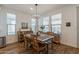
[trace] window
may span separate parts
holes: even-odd
[[[41,17],[38,21],[38,30],[41,31],[42,30],[41,27],[43,22]]]
[[[46,32],[49,31],[49,17],[44,17],[43,20],[43,24],[45,27],[46,28],[42,31]]]
[[[8,29],[8,35],[14,35],[15,34],[15,30],[16,20],[16,15],[8,13],[7,14],[7,23],[8,27],[7,25]]]
[[[52,32],[57,33],[61,33],[61,14],[55,14],[57,15],[53,15],[51,18],[52,30]]]
[[[31,24],[33,33],[34,31],[35,33],[36,25],[36,19],[32,19]]]

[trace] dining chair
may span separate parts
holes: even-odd
[[[18,44],[20,48],[24,48],[24,36],[23,32],[19,31],[17,32],[18,40]]]
[[[23,42],[24,41],[23,36],[24,38],[23,33],[24,32],[18,31],[18,35],[17,33],[18,37],[18,42]]]
[[[58,44],[60,43],[60,38],[59,34],[56,34],[52,32],[47,32],[47,35],[55,36],[54,37],[53,41],[52,39],[53,43]]]
[[[54,49],[55,44],[56,46],[60,44],[60,39],[59,35],[52,32],[47,32],[47,35],[54,36],[54,38],[52,40],[51,49]]]
[[[25,36],[24,39],[24,44],[26,50],[27,48],[27,50],[31,48],[31,38],[29,38]]]
[[[47,50],[47,45],[43,44],[42,43],[38,41],[36,36],[34,37],[33,35],[32,40],[32,51],[37,53],[46,52]]]

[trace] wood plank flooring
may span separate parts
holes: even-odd
[[[0,48],[0,54],[32,54],[32,51],[30,49],[28,50],[25,49],[23,45],[23,43],[17,43],[9,45],[4,48]],[[53,45],[53,49],[50,48],[50,44],[49,47],[49,54],[78,54],[79,53],[79,49],[77,48],[70,47],[65,45],[59,44],[58,45],[54,44]]]

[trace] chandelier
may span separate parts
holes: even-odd
[[[39,17],[37,9],[38,5],[39,4],[35,4],[35,10],[36,8],[35,13],[35,17],[34,15],[35,19],[36,19],[40,18]]]
[[[36,17],[37,15],[37,8],[38,4],[35,4],[36,10]]]
[[[37,9],[38,5],[39,4],[35,4],[36,11],[35,12],[35,16],[34,16],[36,20],[36,27],[34,28],[36,28],[35,32],[38,33],[38,22],[39,18]]]

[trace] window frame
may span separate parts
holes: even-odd
[[[31,20],[31,28],[33,32],[36,32],[36,20],[37,19],[33,18]],[[34,20],[35,23],[33,24],[32,20]],[[32,26],[34,26],[34,30],[33,27]]]
[[[16,14],[10,13],[6,13],[8,14],[15,15],[15,19],[11,18],[10,17],[9,19],[7,15],[7,20],[8,22],[8,19],[13,20],[15,20],[15,24],[9,24],[7,23],[7,35],[16,35]],[[9,32],[8,27],[10,25],[14,25],[15,27],[15,32]],[[13,33],[14,34],[9,34],[9,33]]]
[[[46,27],[47,25],[48,27],[48,31],[44,31],[43,29],[43,32],[47,32],[51,30],[49,30],[49,25],[50,17],[48,16],[44,17],[43,17],[42,21],[42,25]],[[45,18],[48,18],[48,25],[46,24],[45,26],[44,22]]]
[[[62,26],[61,26],[62,25],[62,14],[60,13],[51,16],[51,32],[53,32],[52,28],[53,28],[53,26],[57,26],[60,25],[60,28],[61,28]],[[53,19],[52,19],[52,16],[54,16],[60,14],[61,15],[59,19],[60,19],[61,22],[61,24],[58,24],[58,23],[57,24],[52,24],[52,21]],[[61,31],[59,33],[56,33],[56,34],[61,34]],[[57,19],[53,21],[57,21]],[[62,30],[62,29],[59,29]],[[55,33],[55,32],[54,33]]]

